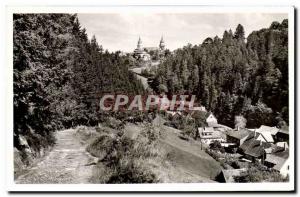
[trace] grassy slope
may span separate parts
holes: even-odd
[[[162,126],[161,133],[161,137],[159,145],[165,151],[167,155],[167,159],[166,166],[162,166],[159,173],[163,182],[210,182],[217,175],[221,168],[218,162],[217,162],[202,150],[199,142],[193,140],[187,141],[183,140],[178,137],[180,132],[179,130],[166,126]],[[144,127],[141,125],[127,124],[125,128],[125,135],[132,137],[136,136],[136,134]]]
[[[207,181],[207,179],[212,179],[220,172],[221,168],[218,162],[217,162],[201,149],[201,144],[197,141],[192,140],[188,141],[183,140],[179,138],[179,130],[174,129],[169,127],[163,126],[162,139],[160,140],[162,143],[162,147],[166,149],[168,153],[168,159],[171,163],[171,164],[185,173],[190,174],[194,176],[198,176],[203,178],[203,181]]]

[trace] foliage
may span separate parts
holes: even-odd
[[[14,135],[15,136],[14,146],[22,151],[22,147],[17,146],[19,143],[18,136],[22,135],[30,141],[31,146],[38,150],[45,145],[49,145],[53,141],[52,132],[57,129],[59,129],[66,125],[70,125],[69,119],[72,114],[72,108],[77,106],[76,100],[71,98],[72,92],[70,88],[70,81],[71,73],[70,68],[72,61],[72,24],[75,19],[75,15],[53,14],[14,14],[13,19],[14,26],[13,27],[14,42],[13,55],[14,82],[13,86],[14,90]],[[33,135],[38,135],[40,139],[31,140]],[[38,145],[32,143],[42,143]]]
[[[235,116],[235,127],[236,129],[241,128],[245,128],[246,126],[247,121],[244,117],[240,115],[241,116]]]
[[[120,120],[113,117],[107,117],[105,121],[103,122],[102,122],[104,126],[105,126],[115,129],[123,129],[124,127],[124,122]]]
[[[226,153],[225,152],[224,146],[223,148],[220,142],[215,140],[215,141],[212,142],[209,146],[210,149],[216,151],[218,151],[222,153]]]
[[[271,170],[262,170],[258,168],[254,167],[250,167],[252,168],[247,169],[247,171],[240,174],[242,175],[234,177],[236,183],[237,182],[245,183],[254,182],[286,182],[288,181],[288,177],[281,177],[283,176],[279,174],[281,173]]]
[[[206,118],[207,112],[199,111],[195,111],[192,116],[193,117],[195,121],[196,127],[203,127],[207,126],[206,122]]]
[[[22,135],[30,141],[30,133],[38,134],[44,140],[36,140],[50,142],[45,144],[51,144],[53,131],[78,125],[96,125],[102,115],[98,106],[99,99],[103,94],[121,92],[128,94],[132,94],[143,92],[143,87],[141,83],[128,69],[133,64],[129,57],[120,55],[120,52],[111,53],[103,50],[102,46],[97,43],[95,36],[89,40],[85,29],[81,28],[77,16],[72,14],[14,14],[13,19],[13,47],[13,68],[14,114],[14,146],[22,151],[18,136]],[[36,148],[43,147],[42,143]]]
[[[152,125],[148,125],[144,131],[143,129],[137,139],[132,139],[124,135],[120,136],[116,135],[103,135],[94,140],[86,149],[95,156],[97,156],[104,165],[106,169],[104,175],[102,173],[101,177],[98,177],[98,182],[103,183],[152,183],[159,182],[158,177],[153,170],[153,168],[158,167],[163,161],[163,153],[157,149],[157,140],[160,134],[156,131]]]
[[[177,94],[184,93],[195,94],[198,101],[217,116],[219,122],[227,125],[231,127],[235,126],[235,116],[241,115],[247,119],[247,127],[257,127],[263,124],[273,126],[277,125],[280,121],[288,122],[288,80],[288,21],[284,19],[283,23],[273,22],[270,28],[266,28],[252,32],[245,40],[245,32],[243,27],[240,23],[233,34],[231,30],[225,31],[222,38],[217,37],[205,39],[202,44],[193,46],[190,44],[174,51],[174,53],[166,58],[159,66],[157,70],[156,75],[151,85],[153,90],[158,91],[154,86],[165,85],[168,89],[168,94]]]

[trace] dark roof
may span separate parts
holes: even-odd
[[[264,149],[269,148],[273,145],[270,143],[263,142],[258,140],[256,140],[256,135],[255,138],[253,133],[248,136],[248,137],[245,141],[240,147],[245,154],[255,157],[259,157],[263,155],[264,153]]]
[[[228,135],[237,139],[242,139],[249,135],[250,133],[250,131],[246,129],[240,129],[237,131],[233,130],[229,130],[227,133],[227,135]]]
[[[150,50],[158,50],[160,48],[156,47],[145,47],[142,49],[147,50],[149,51]]]
[[[282,133],[289,135],[289,130],[287,129],[281,129],[277,132]]]
[[[289,151],[288,147],[286,150],[284,147],[277,146],[272,150],[272,154],[278,156],[278,157],[287,158],[289,157]]]
[[[264,160],[268,162],[276,165],[272,168],[280,171],[280,170],[286,161],[288,160],[289,156],[289,149],[285,149],[282,147],[280,147],[276,146],[271,154],[267,154],[266,156],[266,160]]]

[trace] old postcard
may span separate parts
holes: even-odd
[[[117,7],[7,7],[7,60],[10,72],[10,84],[8,88],[7,98],[10,111],[7,115],[11,122],[7,130],[9,159],[8,180],[10,191],[294,191],[294,185],[294,16],[294,9],[290,7],[240,7],[162,6],[121,6]]]

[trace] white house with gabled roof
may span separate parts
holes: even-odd
[[[211,127],[214,126],[218,124],[217,118],[213,115],[214,114],[210,112],[206,114],[206,122],[210,128]]]

